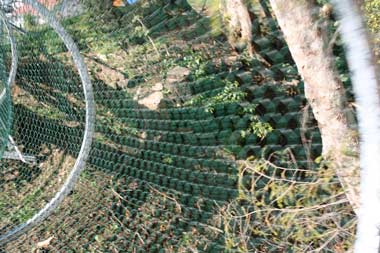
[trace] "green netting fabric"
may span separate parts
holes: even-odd
[[[0,163],[0,241],[4,252],[28,252],[44,248],[50,252],[221,252],[238,246],[227,240],[226,222],[220,215],[228,202],[242,196],[241,184],[247,185],[253,180],[251,175],[241,179],[239,161],[252,157],[263,157],[280,166],[290,166],[304,171],[291,177],[307,179],[306,170],[314,170],[314,161],[321,153],[320,133],[308,107],[303,92],[303,84],[286,45],[274,19],[265,17],[256,5],[250,10],[257,15],[252,28],[257,55],[251,57],[238,42],[233,49],[219,27],[213,23],[222,17],[212,17],[202,12],[202,5],[186,1],[142,0],[123,7],[113,7],[111,1],[43,1],[50,11],[48,18],[40,16],[31,3],[11,3],[7,16],[17,42],[18,71],[12,93],[14,116],[11,131],[6,132],[1,129],[1,146],[4,150],[9,132],[21,157],[3,158]],[[75,47],[68,47],[54,29],[61,28],[51,17],[55,17],[73,39],[87,65],[85,70],[75,58]],[[9,40],[5,40],[0,49],[7,50],[0,71],[1,77],[9,72],[11,59]],[[289,165],[288,158],[275,158],[269,154],[290,149],[295,164]],[[58,205],[47,206],[68,183],[74,181]],[[90,154],[78,180],[72,180],[72,171],[83,164],[86,151]],[[10,96],[1,105],[1,120],[8,120]],[[246,240],[253,247],[263,242],[263,234],[251,232],[255,235]],[[269,180],[263,178],[257,181],[257,188],[264,189]],[[94,98],[88,95],[92,90],[86,84],[86,70],[90,77]],[[47,210],[52,211],[37,220],[32,219]],[[343,232],[333,243],[347,237]],[[338,58],[337,65],[345,66],[344,60]],[[252,209],[242,200],[241,208]],[[94,101],[96,112],[89,106]],[[309,115],[308,120],[302,120],[302,115]],[[21,232],[7,236],[16,230]],[[349,88],[349,80],[344,84]]]

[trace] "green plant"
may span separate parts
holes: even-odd
[[[24,17],[24,25],[27,30],[31,30],[36,27],[37,22],[36,21],[36,17],[30,14],[26,14]]]
[[[173,163],[173,159],[171,157],[167,156],[163,158],[163,163],[168,164],[172,164]]]
[[[241,134],[242,138],[247,138],[245,137],[252,133],[259,137],[259,138],[263,139],[273,130],[272,126],[268,123],[267,122],[263,122],[261,118],[257,115],[256,114],[256,110],[255,112],[257,105],[255,104],[249,104],[244,106],[242,110],[241,115],[249,115],[250,119],[250,123],[248,128],[244,130],[241,130]]]
[[[378,0],[369,0],[364,2],[364,10],[367,21],[367,24],[369,28],[372,32],[376,33],[380,31],[380,1]]]
[[[219,93],[212,97],[208,97],[201,95],[196,96],[189,100],[185,102],[185,106],[204,106],[207,112],[213,112],[215,105],[223,103],[227,103],[242,102],[247,94],[243,91],[242,91],[238,82],[233,82],[226,80],[221,81],[225,84],[223,89]],[[218,80],[214,79],[212,80],[216,82]]]
[[[161,56],[155,43],[151,37],[149,35],[149,30],[145,25],[142,20],[142,19],[139,15],[135,15],[132,21],[132,23],[138,23],[138,26],[135,27],[134,32],[139,39],[140,37],[140,43],[137,44],[142,44],[145,42],[143,38],[147,38],[151,44],[157,55],[160,59],[160,55]]]
[[[237,198],[222,208],[220,208],[219,216],[224,225],[225,242],[227,249],[236,252],[346,252],[352,245],[356,220],[353,212],[346,198],[333,169],[321,163],[318,169],[300,169],[296,163],[292,161],[292,153],[288,148],[283,151],[274,153],[270,157],[244,161],[240,167],[238,184],[239,194]]]
[[[185,52],[185,56],[181,62],[179,62],[179,65],[190,69],[195,78],[197,79],[206,75],[206,70],[207,62],[208,62],[205,56],[200,52],[195,52],[191,50],[189,50]]]
[[[380,32],[380,0],[367,0],[369,1],[364,1],[363,7],[363,11],[365,15],[367,25],[371,33],[373,34],[372,39],[374,51],[377,56],[379,56],[380,54],[380,40],[377,34]]]
[[[266,122],[262,122],[258,116],[254,115],[250,117],[252,122],[251,122],[248,129],[246,131],[242,131],[242,137],[244,137],[248,134],[246,133],[252,133],[259,137],[259,138],[263,139],[273,130],[272,126],[268,123]]]

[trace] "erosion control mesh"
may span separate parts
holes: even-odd
[[[7,74],[7,68],[6,55],[11,53],[10,40],[9,35],[8,37],[9,32],[3,18],[0,24],[0,39],[3,46],[1,47],[0,64],[0,134],[0,158],[3,153],[9,139],[9,134],[11,126],[12,118],[11,97],[10,93],[9,84],[13,79],[10,75],[11,69]]]
[[[202,1],[185,1],[143,0],[126,3],[119,1],[43,1],[39,4],[31,0],[23,2],[5,2],[2,9],[17,44],[17,75],[9,96],[7,79],[11,71],[12,53],[9,35],[4,24],[1,31],[0,91],[5,94],[1,101],[1,134],[0,149],[6,151],[0,162],[0,244],[5,252],[119,252],[223,252],[227,250],[261,249],[265,252],[278,252],[293,247],[293,242],[309,245],[306,251],[317,248],[324,244],[331,228],[337,233],[328,243],[345,248],[344,241],[351,236],[353,225],[352,211],[344,199],[337,178],[326,169],[317,175],[315,160],[321,153],[320,133],[304,96],[303,85],[284,39],[264,0],[249,6],[253,18],[254,53],[250,54],[243,42],[229,40],[224,28],[222,15],[218,15]],[[290,190],[288,199],[280,202],[278,192],[287,193],[289,188],[305,193],[308,189],[294,187],[290,182],[315,185],[313,194],[322,190],[326,199],[337,201],[339,213],[332,217],[332,210],[313,212],[314,218],[325,212],[324,220],[314,221],[312,228],[288,231],[280,236],[284,238],[301,231],[316,233],[311,242],[302,242],[293,237],[284,243],[267,241],[278,232],[269,226],[263,229],[254,221],[288,222],[275,215],[262,217],[251,212],[262,205],[275,203],[276,208],[311,204]],[[350,86],[341,47],[336,47],[337,63],[346,86]],[[270,184],[278,177],[283,184]],[[334,188],[319,186],[321,181]],[[353,100],[348,88],[348,99]],[[252,161],[252,156],[261,161]]]

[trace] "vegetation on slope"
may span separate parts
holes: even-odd
[[[106,7],[96,0],[87,2],[89,10],[79,16],[63,20],[63,24],[78,44],[88,64],[96,90],[97,112],[97,133],[89,165],[76,189],[61,208],[40,227],[6,249],[11,251],[26,238],[41,240],[54,234],[56,238],[50,246],[52,251],[78,252],[143,252],[249,252],[255,250],[261,252],[300,251],[343,252],[350,248],[353,238],[355,219],[334,173],[320,157],[320,134],[311,116],[303,95],[303,85],[275,22],[259,15],[253,24],[255,43],[259,46],[258,55],[250,57],[243,47],[238,51],[231,49],[224,34],[209,31],[214,29],[208,17],[202,17],[184,1],[177,1],[173,6],[165,1],[145,1],[123,8]],[[42,82],[32,76],[47,76],[69,80],[68,76],[76,76],[61,41],[47,26],[31,27],[27,37],[20,37],[23,58],[18,83],[24,95],[43,100],[41,104],[27,100],[28,108],[18,108],[20,114],[31,111],[44,118],[52,120],[45,126],[60,125],[66,126],[44,132],[39,141],[59,142],[53,137],[62,131],[75,132],[65,118],[74,113],[80,127],[83,104],[77,103],[81,96],[76,83],[68,85],[75,97],[66,102],[53,87],[57,85],[56,78],[46,79]],[[188,69],[190,73],[172,89],[163,88],[165,101],[157,111],[145,109],[133,99],[139,91],[148,92],[158,83],[166,84],[172,70],[177,67]],[[335,60],[345,86],[350,87],[342,47],[334,46]],[[51,72],[40,73],[28,72],[36,59],[47,59]],[[19,127],[19,135],[31,135],[30,129]],[[78,136],[64,140],[70,143],[77,143],[81,133],[78,129]],[[19,246],[28,251],[33,242]],[[26,81],[22,82],[22,75],[33,84],[34,91]],[[48,92],[50,100],[35,92]],[[58,68],[64,68],[67,74],[59,74]],[[19,97],[15,104],[27,103]],[[262,63],[262,58],[270,63],[269,67]],[[235,165],[235,160],[241,160],[241,167]]]

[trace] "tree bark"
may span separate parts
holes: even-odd
[[[274,13],[283,32],[293,58],[296,63],[298,70],[304,81],[305,89],[305,95],[311,106],[321,132],[323,148],[323,156],[335,170],[343,187],[347,197],[354,209],[357,210],[359,203],[359,181],[358,140],[357,131],[350,127],[351,122],[347,112],[348,107],[345,98],[345,90],[337,72],[334,68],[334,59],[330,50],[327,50],[329,42],[327,34],[320,25],[318,14],[318,9],[311,1],[305,0],[270,0]]]
[[[235,48],[238,42],[242,42],[246,43],[248,50],[249,54],[253,57],[254,50],[252,44],[252,23],[247,6],[244,4],[243,0],[226,0],[225,3],[225,10],[222,11],[226,14],[228,20],[225,22],[227,25],[227,35],[230,45]]]
[[[355,246],[355,253],[379,253],[380,235],[380,212],[379,214],[380,204],[379,196],[380,188],[380,172],[379,167],[380,139],[380,90],[377,65],[372,50],[370,40],[365,28],[361,11],[359,9],[363,1],[343,0],[333,0],[340,20],[340,27],[342,39],[346,45],[346,55],[352,75],[353,88],[358,106],[357,112],[361,142],[361,198]]]

